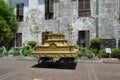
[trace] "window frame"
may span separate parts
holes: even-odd
[[[22,21],[24,20],[24,3],[20,3],[16,4],[16,16],[17,20],[21,22]]]
[[[54,17],[54,0],[45,0],[45,19],[47,20],[55,18]],[[52,3],[51,5],[49,4]],[[52,8],[52,9],[51,10],[51,8]]]
[[[90,2],[91,0],[88,1],[84,0],[78,0],[78,16],[81,17],[87,17],[91,16],[91,3]],[[89,8],[86,8],[87,5],[85,4],[89,4]],[[81,6],[83,8],[80,8],[80,4]],[[81,2],[80,3],[80,1],[81,1]]]
[[[17,47],[21,47],[22,45],[22,35],[24,34],[20,33],[16,33],[15,36],[15,46]]]

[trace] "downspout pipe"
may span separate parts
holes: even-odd
[[[61,3],[60,0],[59,1],[59,9],[58,20],[58,33],[60,33],[60,18],[61,16],[60,14],[61,10],[60,12],[61,8],[60,10],[61,5],[60,7]]]
[[[99,0],[96,0],[96,37],[99,37]]]

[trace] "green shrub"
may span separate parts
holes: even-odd
[[[33,49],[29,49],[29,53],[32,53]]]
[[[27,47],[29,46],[26,46],[22,48],[22,52],[24,56],[29,56],[32,51],[33,50]]]
[[[22,51],[27,50],[25,49],[29,49],[28,46],[24,46],[23,48],[22,46]]]
[[[106,53],[105,49],[100,50],[99,52],[101,55],[101,57],[106,58],[110,56]]]
[[[16,48],[12,47],[9,49],[14,51],[15,49]]]
[[[94,56],[90,58],[88,57],[83,56],[79,59],[84,60],[99,60],[98,56]]]
[[[92,59],[95,55],[90,49],[89,51],[88,49],[87,54],[88,59]]]
[[[26,49],[26,50],[23,51],[23,55],[26,56],[28,56],[29,52],[30,51]]]
[[[2,53],[3,49],[1,47],[0,49],[0,53]]]
[[[77,44],[73,45],[76,47],[74,48],[80,49],[80,46]]]
[[[8,56],[8,53],[6,52],[5,51],[4,56]]]
[[[91,40],[91,44],[100,44],[100,38],[94,38],[92,39]]]
[[[2,54],[3,49],[1,47],[0,50],[0,57],[3,57],[3,52]]]
[[[13,54],[12,52],[13,56],[19,56],[20,54],[19,50],[22,48],[17,48],[11,47],[10,51],[11,50],[13,50]]]
[[[36,46],[37,42],[35,41],[28,41],[28,43],[27,44],[32,47],[32,48]]]
[[[112,51],[112,53],[120,53],[120,49],[118,48],[113,48]]]
[[[79,57],[84,56],[86,56],[86,51],[89,49],[85,48],[81,48],[80,52]]]
[[[95,55],[92,51],[87,48],[81,48],[80,52],[79,57],[87,57],[89,59],[93,58]]]
[[[79,59],[84,60],[89,60],[88,57],[83,56]]]
[[[91,59],[94,60],[99,60],[99,57],[97,56],[95,56]]]
[[[13,56],[19,56],[20,55],[18,51],[15,51],[13,54]]]
[[[115,58],[120,58],[120,48],[114,48],[113,47],[111,56]]]
[[[97,56],[98,55],[97,51],[98,50],[94,48],[90,48],[91,53],[92,52]]]
[[[94,38],[92,39],[91,39],[90,43],[90,47],[93,48],[97,48],[97,50],[100,46],[100,38]]]

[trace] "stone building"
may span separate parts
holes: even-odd
[[[8,0],[15,8],[15,13],[19,21],[19,25],[15,36],[15,47],[19,47],[31,40],[35,40],[39,43],[37,44],[42,44],[44,41],[44,36],[47,30],[48,33],[63,33],[68,41],[70,42],[79,44],[79,45],[84,47],[89,45],[90,39],[97,37],[101,38],[102,44],[106,44],[107,46],[105,47],[112,47],[110,46],[116,47],[120,46],[120,14],[119,9],[120,11],[119,3],[120,5],[120,0]]]

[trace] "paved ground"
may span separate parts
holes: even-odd
[[[0,59],[0,80],[120,80],[120,63],[96,63],[98,64],[90,63],[79,63],[77,64],[75,69],[61,69],[56,63],[52,64],[46,64],[48,65],[43,64],[37,65],[37,61],[33,61],[19,60],[12,60]]]

